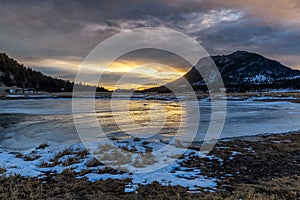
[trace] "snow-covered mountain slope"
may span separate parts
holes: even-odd
[[[229,83],[272,83],[278,80],[287,79],[287,78],[291,79],[291,77],[296,77],[300,75],[300,71],[289,68],[281,64],[280,62],[266,58],[258,54],[242,51],[238,51],[234,53],[226,56],[213,56],[212,58],[216,64],[223,78],[224,82]]]
[[[244,51],[238,51],[228,55],[218,56],[214,56],[203,58],[198,62],[198,64],[182,77],[172,82],[164,85],[169,88],[185,88],[187,83],[191,85],[196,89],[205,89],[207,83],[214,83],[219,81],[216,71],[212,70],[214,65],[216,66],[220,73],[225,86],[230,89],[236,91],[260,90],[266,88],[270,89],[289,88],[295,89],[300,88],[300,71],[292,69],[283,65],[277,61],[269,59],[261,55]],[[166,87],[162,86],[161,87],[149,89],[151,91],[164,91]]]

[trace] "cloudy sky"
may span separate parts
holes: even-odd
[[[84,1],[74,0],[70,1],[58,0],[36,0],[16,1],[2,0],[0,4],[0,49],[24,64],[53,76],[73,80],[83,60],[94,47],[102,41],[117,33],[130,29],[144,27],[162,27],[174,29],[187,35],[196,40],[212,55],[232,53],[237,50],[244,50],[259,53],[270,58],[275,59],[290,67],[300,69],[300,0],[294,0],[184,0],[162,0],[158,1],[124,0],[117,1],[113,0],[106,1],[88,0]],[[177,77],[187,71],[189,67],[184,61],[174,59],[170,55],[159,52],[150,52],[144,54],[140,52],[120,59],[114,63],[113,70],[109,71],[102,84],[112,88],[110,84],[111,79],[115,80],[122,76],[122,73],[148,62],[153,63],[156,57],[160,58],[155,62],[160,64],[162,59],[168,60],[164,64],[173,67],[174,74],[159,65],[147,65],[148,72],[137,70],[131,73],[132,79],[147,79],[154,82],[155,74],[160,72],[161,82],[166,82]]]

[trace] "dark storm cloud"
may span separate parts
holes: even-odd
[[[83,1],[44,1],[28,0],[26,1],[2,1],[0,8],[0,25],[6,29],[0,29],[0,40],[2,49],[21,56],[27,55],[31,57],[34,53],[38,56],[58,57],[61,56],[84,56],[97,44],[107,37],[124,29],[149,26],[168,26],[166,27],[181,29],[175,25],[178,23],[185,23],[185,14],[195,12],[205,12],[208,6],[197,1],[191,1],[187,3],[180,1],[141,1],[137,0],[123,1],[96,1],[91,0]]]
[[[148,1],[133,0],[123,1],[103,1],[93,0],[81,1],[77,0],[69,1],[64,0],[56,1],[45,0],[5,1],[0,2],[0,44],[1,50],[27,64],[36,66],[44,64],[43,60],[61,60],[72,63],[79,62],[100,42],[113,34],[126,29],[151,26],[156,26],[172,28],[182,32],[198,40],[211,54],[226,54],[236,50],[245,50],[257,52],[276,59],[282,59],[286,65],[299,66],[300,60],[300,37],[300,3],[296,0],[269,0],[263,1],[255,0],[251,1],[241,0],[192,0],[188,1],[176,0]],[[64,65],[64,69],[56,73],[66,77],[72,76],[74,69],[67,69]],[[46,67],[39,69],[54,75],[56,71],[46,71]],[[133,55],[130,59],[138,58],[140,54],[135,57]],[[56,65],[57,70],[62,66]],[[51,63],[46,66],[53,67]]]
[[[255,52],[277,59],[281,56],[300,56],[300,28],[292,28],[288,29],[283,25],[272,26],[268,25],[260,24],[260,22],[256,20],[242,20],[239,22],[230,22],[219,24],[219,26],[209,28],[199,33],[197,38],[212,54],[227,54],[232,52],[232,49],[246,50]],[[300,63],[298,59],[298,63],[293,60],[289,61],[285,60],[286,64],[291,65],[295,65]]]

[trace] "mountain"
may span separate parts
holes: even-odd
[[[45,75],[40,72],[31,69],[26,67],[22,64],[20,64],[16,61],[4,53],[0,53],[0,85],[9,86],[7,87],[16,86],[22,88],[28,88],[33,89],[37,91],[56,92],[71,92],[73,89],[74,83],[69,81],[50,77]],[[96,91],[109,91],[102,87],[98,87]],[[91,86],[82,86],[83,87],[93,87]]]
[[[207,88],[203,78],[199,73],[197,69],[204,69],[203,73],[207,81],[211,83],[216,82],[217,75],[206,69],[214,62],[220,73],[227,91],[232,92],[261,91],[267,89],[300,89],[300,71],[292,69],[283,65],[277,61],[269,59],[261,55],[244,51],[238,51],[228,55],[218,56],[214,56],[203,58],[187,73],[182,77],[174,81],[163,86],[146,90],[144,91],[149,91],[168,92],[167,87],[177,88],[179,91],[181,87],[183,91],[187,80],[189,84],[193,86],[194,90],[202,90],[207,91]]]

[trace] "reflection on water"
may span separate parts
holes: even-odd
[[[71,104],[71,99],[41,99],[39,100],[4,100],[0,101],[0,144],[2,148],[24,148],[35,147],[42,141],[46,140],[50,142],[63,143],[79,142],[79,138],[74,125]],[[180,131],[179,126],[183,127],[187,126],[188,122],[199,123],[193,120],[193,113],[187,118],[186,104],[174,101],[135,100],[131,100],[128,106],[130,112],[124,111],[124,101],[121,99],[116,99],[114,105],[119,105],[114,108],[114,113],[111,112],[111,102],[107,99],[96,99],[96,114],[101,125],[106,134],[110,137],[116,137],[121,140],[134,136],[146,137],[150,139],[169,138]],[[228,101],[225,125],[221,137],[233,137],[247,135],[253,135],[263,133],[278,133],[296,130],[300,130],[300,104],[288,102],[265,102],[249,100],[236,100],[234,101]],[[199,103],[201,110],[200,124],[197,135],[197,139],[200,140],[204,138],[211,117],[210,112],[210,102],[204,99],[198,102],[188,102],[196,105]],[[92,113],[80,112],[74,115],[84,120],[87,128],[96,127],[96,125],[89,122],[87,117]],[[82,98],[82,105],[86,101]]]
[[[106,111],[97,111],[97,116],[103,130],[107,134],[112,137],[122,137],[126,138],[130,136],[144,137],[153,137],[158,135],[167,134],[171,136],[176,133],[180,125],[184,120],[185,114],[185,110],[181,107],[185,105],[178,102],[159,101],[141,100],[134,100],[130,101],[128,107],[125,107],[127,101],[123,100],[118,100],[118,107],[114,106],[112,114],[111,108],[109,103],[105,105]]]

